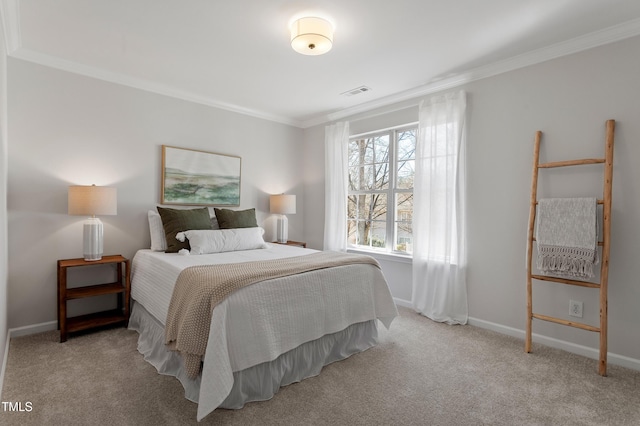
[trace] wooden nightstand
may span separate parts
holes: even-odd
[[[58,327],[60,331],[60,342],[65,342],[69,333],[111,324],[123,323],[127,324],[129,317],[130,295],[130,260],[120,255],[104,256],[101,260],[93,261],[86,261],[82,258],[61,260],[57,260],[58,286]],[[115,282],[74,288],[67,288],[67,268],[92,266],[110,264],[116,265],[117,277]],[[117,309],[67,318],[67,300],[77,299],[103,295],[108,294],[117,294]]]
[[[286,243],[274,242],[276,244],[289,245],[293,246],[297,246],[301,247],[306,248],[306,242],[301,242],[289,240]]]

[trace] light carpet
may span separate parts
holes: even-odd
[[[451,326],[433,322],[405,308],[401,309],[389,332],[380,327],[380,343],[376,347],[325,367],[320,375],[283,388],[269,401],[248,403],[242,410],[216,410],[199,424],[224,425],[580,425],[640,425],[640,372],[609,364],[608,378],[597,375],[597,361],[534,343],[532,354],[525,354],[521,340],[472,326]],[[57,331],[11,339],[2,402],[31,402],[31,412],[0,412],[0,423],[8,425],[196,425],[196,405],[186,400],[180,383],[174,378],[160,375],[136,352],[137,332],[116,328],[73,337],[59,344]]]

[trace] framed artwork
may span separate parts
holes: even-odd
[[[241,157],[218,154],[196,150],[180,148],[162,145],[161,204],[197,205],[202,206],[240,206]]]

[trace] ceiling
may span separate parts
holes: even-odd
[[[528,65],[640,34],[640,0],[412,0],[201,0],[0,0],[0,8],[10,56],[110,81],[304,128]],[[335,23],[334,48],[323,56],[305,56],[292,51],[289,40],[289,21],[304,12],[326,17]],[[353,96],[340,95],[362,85],[370,87],[370,91]]]

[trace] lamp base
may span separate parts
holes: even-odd
[[[94,261],[101,260],[103,253],[103,224],[99,218],[91,217],[86,220],[83,225],[83,252],[85,261]]]
[[[288,218],[284,215],[280,215],[277,220],[277,243],[287,243],[288,239]]]

